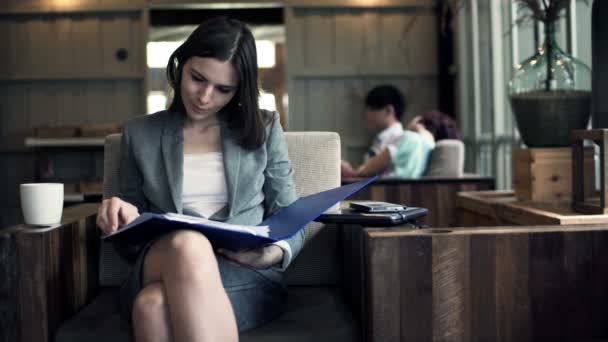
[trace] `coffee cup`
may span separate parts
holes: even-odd
[[[25,223],[29,225],[38,226],[49,226],[59,224],[61,220],[64,198],[64,185],[61,183],[28,183],[20,185],[20,195],[22,211]]]

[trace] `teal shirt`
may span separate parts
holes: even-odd
[[[426,168],[429,156],[434,146],[434,142],[413,131],[405,131],[403,135],[395,145],[389,147],[393,166],[393,176],[404,178],[418,178],[422,176]]]

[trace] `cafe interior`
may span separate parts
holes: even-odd
[[[326,210],[338,221],[313,217],[303,229],[303,247],[281,276],[288,291],[279,314],[265,324],[239,332],[240,341],[608,341],[608,121],[608,0],[254,0],[3,0],[0,5],[0,154],[0,178],[4,195],[0,197],[0,342],[136,341],[130,321],[120,314],[119,290],[134,266],[102,238],[96,217],[102,200],[119,195],[121,134],[126,121],[165,110],[173,99],[166,72],[169,57],[203,20],[223,16],[246,22],[256,40],[260,108],[277,112],[286,139],[297,195],[302,197],[363,180],[343,173],[341,160],[360,166],[376,134],[365,122],[366,94],[377,85],[392,85],[401,91],[407,100],[404,115],[399,120],[405,128],[414,117],[436,110],[455,120],[462,134],[458,139],[436,140],[421,177],[403,177],[382,172],[373,182]],[[379,224],[355,217],[340,221],[350,203],[358,201],[378,201],[427,210],[416,218]],[[59,207],[60,222],[36,224],[26,217],[24,183],[61,183],[63,190],[59,200],[46,199],[28,215],[38,215]]]

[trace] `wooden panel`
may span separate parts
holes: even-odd
[[[287,47],[286,54],[286,58],[289,68],[301,68],[304,62],[303,60],[304,52],[304,44],[306,32],[305,27],[306,11],[301,11],[291,8],[286,8],[284,12],[285,14],[285,21],[286,43]]]
[[[137,17],[121,16],[102,17],[100,24],[103,52],[103,69],[108,71],[129,73],[130,72],[140,70],[140,46],[141,42],[138,38],[141,30],[137,24]],[[119,49],[125,49],[128,55],[126,60],[119,60],[116,55]]]
[[[100,123],[121,122],[132,116],[145,114],[138,97],[140,90],[140,81],[64,81],[62,82],[19,82],[13,85],[0,84],[0,114],[2,115],[1,140],[13,145],[17,144],[23,146],[23,140],[26,135],[30,135],[32,128],[51,124],[56,125],[68,124],[75,125],[89,123]]]
[[[414,115],[438,106],[437,78],[437,51],[435,17],[427,1],[423,4],[405,1],[402,5],[383,8],[382,2],[361,6],[347,3],[337,6],[287,6],[286,15],[288,54],[289,91],[291,95],[289,122],[291,130],[310,130],[314,128],[324,130],[337,130],[342,137],[344,157],[356,164],[360,162],[370,135],[364,127],[364,119],[358,115],[364,109],[363,100],[366,93],[374,86],[381,84],[393,84],[402,90],[408,99],[415,99],[406,111]]]
[[[437,41],[436,19],[432,12],[426,13],[393,13],[382,16],[379,32],[382,39],[380,54],[380,65],[385,65],[393,67],[399,67],[425,73],[437,74],[438,70],[437,51],[436,47]]]
[[[0,36],[8,45],[8,53],[1,56],[3,65],[0,69],[0,80],[37,80],[85,77],[92,74],[102,78],[111,75],[118,77],[143,77],[145,64],[142,54],[145,43],[141,27],[142,19],[139,12],[131,13],[69,15],[20,15],[0,17]],[[129,53],[128,59],[122,63],[117,60],[115,55],[118,48],[126,48]]]
[[[364,105],[365,90],[360,81],[352,80],[346,80],[339,82],[334,82],[335,113],[334,113],[337,125],[336,129],[339,129],[343,151],[343,159],[356,161],[362,157],[362,153],[357,154],[357,159],[352,159],[346,152],[349,146],[359,144],[362,148],[367,149],[368,145],[367,141],[371,139],[360,139],[363,137],[367,138],[369,133],[365,126],[363,103]]]
[[[291,96],[289,96],[289,109],[288,117],[289,121],[288,129],[293,130],[304,131],[308,130],[307,118],[308,119],[307,113],[309,112],[308,106],[309,102],[308,89],[308,81],[303,80],[298,82],[292,81],[288,82],[288,91]],[[299,94],[296,96],[292,95],[294,94]]]
[[[324,11],[309,10],[307,14],[305,24],[304,58],[304,62],[303,66],[317,68],[330,67],[335,65],[334,51],[335,25],[333,15]]]
[[[471,228],[452,231],[438,230],[409,230],[367,229],[365,237],[368,287],[369,317],[376,315],[387,318],[391,324],[377,324],[372,320],[367,323],[369,341],[384,341],[386,336],[398,341],[425,341],[438,340],[461,341],[529,341],[554,340],[577,341],[608,338],[606,296],[605,291],[595,291],[608,286],[608,277],[604,272],[608,259],[605,248],[594,248],[608,241],[608,224],[591,228],[568,226],[530,227],[495,229]],[[393,261],[398,259],[399,281],[383,285],[384,292],[378,291],[383,276],[394,277],[395,269]],[[388,250],[399,251],[400,258],[387,259]],[[400,320],[400,329],[395,329],[394,320]]]
[[[28,23],[23,17],[17,17],[14,22],[12,34],[14,34],[14,45],[15,53],[12,68],[14,68],[14,73],[26,73],[29,69],[30,65],[34,64],[33,60],[37,57],[30,50],[29,38],[30,39]]]
[[[0,55],[0,75],[5,74],[12,73],[12,70],[15,64],[15,49],[8,49],[4,48],[2,53]],[[0,40],[5,46],[9,46],[13,47],[15,46],[13,30],[13,22],[8,21],[4,20],[0,20]]]
[[[37,18],[28,20],[27,29],[28,27],[28,52],[31,54],[30,63],[27,67],[27,71],[35,74],[44,73],[48,70],[54,70],[57,66],[57,58],[48,58],[54,49],[54,30],[55,26],[52,19],[46,18]]]
[[[361,17],[357,12],[346,10],[337,11],[334,12],[335,18],[335,66],[354,65],[362,66],[363,64],[360,59],[363,54],[368,53],[363,47],[363,41],[360,39],[364,31],[364,25],[361,25]]]
[[[368,272],[366,276],[366,302],[367,341],[399,341],[401,309],[402,303],[406,305],[416,304],[424,298],[423,296],[415,298],[408,296],[408,292],[404,292],[404,298],[398,296],[401,292],[399,288],[401,275],[400,262],[400,251],[399,240],[385,240],[366,245],[366,253],[375,256],[366,258],[366,268]],[[404,253],[410,252],[405,248]],[[407,272],[412,270],[402,269]],[[414,300],[413,304],[408,300]]]
[[[113,11],[111,12],[130,11],[137,10],[146,6],[146,0],[89,0],[67,1],[30,0],[4,0],[0,6],[0,13],[32,14],[35,13],[71,13],[94,12]]]
[[[566,202],[545,203],[541,202],[523,201],[518,201],[515,197],[513,191],[474,191],[472,192],[463,192],[457,195],[458,206],[460,210],[468,211],[469,214],[486,218],[494,218],[490,225],[587,225],[608,223],[608,215],[583,215],[573,211],[570,203]],[[468,217],[467,222],[475,224],[475,220]]]
[[[497,271],[496,240],[496,235],[472,235],[470,241],[470,248],[476,252],[470,260],[471,264],[470,269],[470,315],[471,319],[470,330],[472,336],[470,340],[476,342],[482,342],[494,340],[498,324],[497,319],[498,311],[490,309],[495,305],[496,290],[499,285],[497,282],[485,281],[486,278],[495,276]]]
[[[382,47],[381,28],[380,14],[378,12],[370,11],[365,11],[360,16],[360,25],[364,28],[361,36],[362,42],[362,55],[360,59],[360,65],[376,66],[381,65],[380,60],[380,51]]]
[[[487,283],[495,283],[495,291],[494,300],[489,303],[488,311],[494,311],[496,315],[496,321],[492,322],[496,330],[490,332],[493,338],[502,341],[514,341],[520,338],[524,340],[530,340],[532,331],[528,326],[531,322],[531,315],[529,286],[530,278],[530,257],[527,234],[513,235],[512,234],[496,236],[494,241],[495,257],[492,261],[496,266],[495,272],[487,275],[478,274],[477,279],[477,287],[485,287]],[[495,281],[489,280],[495,277]]]
[[[291,6],[304,7],[363,7],[363,8],[370,7],[402,7],[427,6],[429,7],[434,5],[434,0],[376,0],[372,1],[350,0],[286,0],[285,3]],[[172,1],[170,0],[153,0],[156,1]]]
[[[326,130],[331,131],[336,131],[338,127],[337,128],[335,117],[336,116],[331,114],[335,112],[334,108],[335,100],[333,93],[333,81],[310,81],[309,86],[309,113],[313,113],[317,114],[308,116],[308,123],[307,128],[312,131],[322,131]]]
[[[10,302],[11,306],[2,308],[0,315],[7,319],[0,320],[0,341],[51,341],[55,330],[61,321],[71,316],[87,303],[98,287],[97,282],[98,271],[97,260],[99,241],[99,232],[95,224],[95,215],[97,204],[91,204],[64,210],[63,223],[59,226],[47,229],[34,229],[23,226],[17,226],[0,231],[0,275],[2,279],[14,279],[10,282],[4,282],[0,290],[0,298],[13,298]],[[12,324],[10,327],[3,324]]]
[[[72,67],[76,74],[93,69],[102,70],[102,46],[100,40],[100,20],[95,17],[78,17],[73,20],[72,28],[74,35],[73,46],[77,47],[74,51],[74,64]]]
[[[14,147],[18,145],[22,145],[22,137],[26,135],[31,124],[30,119],[31,106],[33,105],[29,100],[29,95],[30,91],[27,84],[19,83],[12,85],[0,84],[0,99],[2,99],[0,106],[0,114],[2,122],[0,129],[3,147]]]
[[[56,47],[54,50],[56,54],[57,70],[59,71],[68,72],[73,69],[76,59],[75,52],[80,48],[74,46],[75,34],[79,31],[74,32],[74,22],[70,17],[56,17],[55,27],[56,35]]]
[[[410,115],[402,120],[405,124],[415,115],[420,114],[438,107],[439,100],[437,84],[438,80],[436,78],[430,79],[423,78],[417,79],[414,78],[405,80],[405,91],[406,97],[409,101],[407,112]]]
[[[426,207],[429,211],[428,216],[420,222],[433,227],[453,227],[461,225],[457,215],[458,209],[456,205],[457,193],[466,189],[474,188],[478,190],[485,189],[492,189],[494,185],[493,179],[485,177],[470,177],[468,178],[438,179],[398,180],[394,179],[378,180],[352,196],[347,200],[373,200],[400,203],[410,206]],[[350,182],[348,179],[345,183]]]
[[[471,315],[470,298],[471,293],[470,274],[470,237],[456,235],[439,239],[426,239],[432,242],[432,263],[431,267],[432,283],[431,292],[427,295],[432,298],[432,317],[437,318],[432,321],[433,341],[470,341],[470,319]],[[429,323],[421,322],[421,327]],[[416,326],[411,328],[418,329]]]

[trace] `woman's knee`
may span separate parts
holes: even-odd
[[[202,260],[207,260],[214,257],[214,253],[211,244],[205,236],[195,231],[182,230],[173,233],[167,237],[166,243],[168,255],[171,258],[179,265],[190,266],[200,264]]]
[[[134,324],[157,324],[165,319],[165,316],[168,309],[166,295],[162,283],[153,283],[146,286],[139,292],[134,301],[132,316]]]

